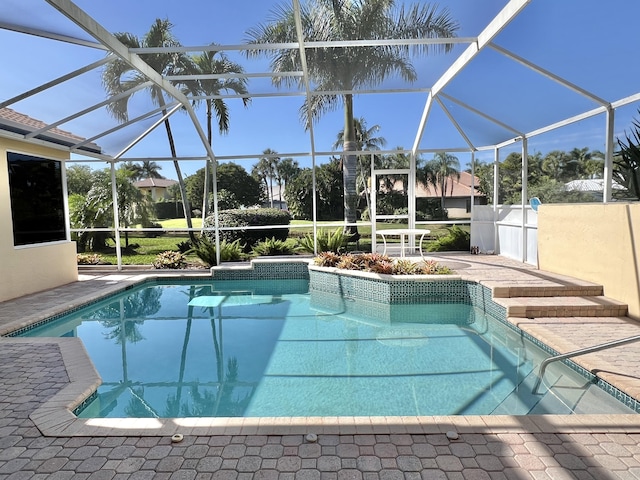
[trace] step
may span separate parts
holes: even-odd
[[[508,317],[527,318],[552,317],[613,317],[626,316],[628,311],[628,304],[603,296],[558,296],[556,297],[522,297],[494,298],[495,302],[506,307]]]
[[[486,281],[480,282],[485,286],[491,289],[493,298],[528,297],[548,297],[563,296],[567,297],[580,296],[602,296],[604,292],[603,286],[586,282],[577,281],[569,283],[546,280],[514,280],[510,281]]]

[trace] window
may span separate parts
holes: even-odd
[[[61,162],[12,152],[7,152],[14,244],[15,246],[67,240],[64,206],[64,197]]]

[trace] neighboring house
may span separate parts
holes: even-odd
[[[472,186],[471,188],[472,175],[467,172],[460,172],[460,178],[454,175],[449,177],[447,181],[446,194],[444,201],[444,206],[448,213],[448,218],[471,218],[471,200]],[[421,184],[417,184],[415,191],[416,198],[429,198],[441,200],[441,192],[439,186],[436,190],[431,184],[428,188]],[[475,176],[474,185],[475,191],[473,197],[475,205],[487,205],[487,200],[486,196],[478,191],[479,180]],[[399,190],[403,187],[398,181],[394,189]]]
[[[178,184],[178,182],[174,180],[161,178],[148,178],[134,182],[133,185],[146,194],[149,195],[152,201],[158,201],[162,199],[166,200],[170,198],[168,190],[171,186]]]
[[[78,280],[76,245],[70,238],[67,204],[64,181],[65,161],[71,157],[68,148],[85,140],[69,132],[55,128],[36,135],[37,143],[29,142],[24,136],[47,127],[45,123],[8,108],[0,108],[0,223],[4,226],[0,231],[0,255],[3,273],[0,277],[0,302],[72,282]],[[81,148],[86,151],[99,152],[101,148],[91,143]]]
[[[604,194],[604,179],[581,179],[575,180],[565,183],[565,190],[571,192],[585,192],[590,193],[593,197],[593,201],[602,202]],[[626,189],[614,180],[612,182],[612,190],[622,190]]]
[[[288,208],[286,200],[284,198],[284,187],[281,192],[279,185],[274,185],[273,190],[273,208],[277,209],[286,210]],[[267,199],[260,205],[264,208],[271,208],[271,204],[270,195],[271,192],[269,188],[265,189]]]

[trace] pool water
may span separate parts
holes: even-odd
[[[556,413],[632,413],[626,407],[565,366],[556,364],[548,370],[540,395],[531,394],[538,363],[548,355],[481,309],[464,303],[443,303],[388,305],[344,300],[336,296],[309,294],[307,280],[249,281],[214,281],[176,285],[145,284],[27,332],[25,336],[80,336],[103,382],[95,399],[77,415],[81,417],[221,417],[466,415]],[[383,311],[384,315],[366,314]]]

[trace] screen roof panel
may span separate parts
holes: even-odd
[[[444,0],[439,3],[459,22],[458,40],[449,54],[426,57],[408,53],[418,75],[414,84],[393,75],[384,82],[350,92],[341,91],[342,86],[332,83],[335,93],[354,93],[354,116],[365,118],[369,125],[379,124],[389,145],[411,148],[421,133],[421,120],[429,89],[443,86],[441,99],[464,133],[478,146],[498,144],[514,137],[514,132],[487,120],[487,115],[525,133],[591,110],[599,104],[549,78],[546,72],[602,98],[604,102],[615,102],[640,92],[634,80],[639,77],[637,62],[632,62],[635,29],[633,23],[640,6],[628,1],[556,0]],[[108,32],[129,32],[141,39],[156,19],[168,19],[173,25],[172,32],[184,48],[170,52],[197,55],[200,48],[213,42],[222,45],[223,52],[245,69],[248,92],[256,96],[246,109],[240,98],[228,92],[221,92],[231,114],[228,135],[214,134],[213,151],[219,155],[255,155],[268,147],[283,152],[328,152],[344,124],[340,106],[320,118],[310,131],[305,129],[298,110],[307,96],[306,85],[313,89],[317,82],[305,75],[308,69],[301,65],[296,73],[302,84],[279,89],[271,83],[268,58],[250,58],[243,52],[250,28],[271,21],[276,5],[296,5],[288,2],[262,1],[214,3],[197,0],[178,2],[153,0],[96,2],[91,0],[4,0],[0,6],[0,39],[5,47],[0,54],[1,61],[12,66],[12,74],[0,77],[1,103],[105,58],[106,52],[93,46],[100,41],[104,49],[111,41]],[[7,107],[27,110],[22,113],[49,123],[103,102],[108,97],[101,83],[101,66]],[[141,74],[151,74],[154,85],[165,87],[165,102],[182,102],[183,110],[170,117],[185,155],[204,155],[207,150],[201,138],[206,129],[204,102],[195,105],[171,85],[175,78],[164,79],[143,66]],[[420,147],[445,149],[468,146],[466,142],[435,100]],[[130,118],[141,117],[140,124],[105,137],[104,154],[111,155],[147,129],[152,120],[143,116],[157,106],[137,92],[130,101]],[[78,130],[77,134],[89,139],[117,125],[102,109],[61,126]],[[130,150],[138,157],[160,155],[150,139],[163,136],[160,129]],[[138,56],[123,49],[118,51],[133,63],[150,58],[148,53]],[[531,69],[504,53],[509,52],[540,69]],[[62,37],[80,39],[88,46],[66,43]],[[515,16],[511,21],[499,12],[506,7]],[[487,38],[497,32],[493,41],[497,48],[484,44]],[[451,97],[472,107],[472,111],[452,101]],[[485,48],[477,54],[473,53],[474,44]],[[335,48],[355,48],[337,42]],[[94,28],[95,36],[79,25]],[[15,33],[16,28],[37,34]]]

